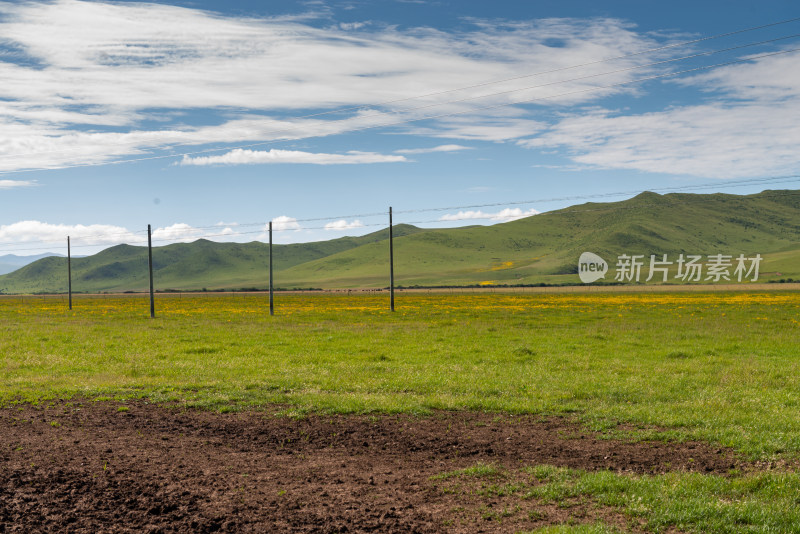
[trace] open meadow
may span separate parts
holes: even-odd
[[[800,532],[800,352],[800,293],[793,290],[725,293],[400,294],[391,313],[386,295],[277,294],[275,317],[270,317],[266,295],[158,295],[155,319],[150,319],[147,300],[139,296],[76,297],[72,312],[61,297],[0,298],[1,418],[0,526],[11,527],[26,518],[27,527],[93,529],[118,523],[134,531],[153,527],[168,531],[361,530],[601,532]]]

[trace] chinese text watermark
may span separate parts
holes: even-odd
[[[763,258],[759,253],[749,257],[741,253],[737,256],[722,254],[703,255],[681,254],[676,257],[665,254],[647,256],[622,254],[617,257],[614,280],[618,282],[666,282],[670,279],[685,282],[695,282],[746,281],[757,282],[759,275],[760,264]],[[582,282],[591,283],[605,277],[609,269],[608,264],[598,255],[584,251],[579,260],[578,273]]]

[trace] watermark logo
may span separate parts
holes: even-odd
[[[583,283],[592,283],[602,278],[604,278],[609,269],[607,262],[599,256],[590,252],[583,252],[579,259],[578,271],[580,278]]]
[[[653,280],[666,283],[670,278],[682,282],[708,282],[717,283],[722,281],[737,282],[749,281],[756,282],[759,278],[762,257],[759,253],[749,257],[742,254],[735,256],[731,254],[714,254],[705,256],[688,254],[681,254],[670,259],[668,254],[652,255],[648,257],[642,254],[638,255],[623,254],[618,256],[615,268],[614,281],[625,283],[649,282]],[[604,278],[609,269],[608,264],[598,255],[585,251],[580,257],[578,271],[581,281],[588,284]]]

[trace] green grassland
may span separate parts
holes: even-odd
[[[157,318],[151,321],[146,298],[78,298],[71,313],[62,299],[0,299],[0,348],[3,369],[0,395],[4,399],[76,395],[144,395],[218,408],[288,403],[298,410],[368,411],[373,410],[423,412],[435,409],[471,409],[542,413],[574,413],[593,428],[612,429],[619,421],[641,425],[643,434],[652,426],[669,426],[668,436],[702,438],[762,459],[778,454],[800,455],[800,363],[798,355],[800,296],[794,292],[752,294],[402,295],[393,315],[384,296],[279,295],[276,317],[268,316],[263,295],[157,298]]]
[[[795,473],[775,471],[746,476],[707,476],[702,474],[673,472],[660,475],[636,475],[622,476],[608,471],[588,472],[545,465],[524,466],[511,469],[479,463],[470,467],[434,476],[433,481],[439,490],[445,493],[465,495],[481,495],[487,500],[504,496],[505,507],[501,509],[484,508],[483,519],[502,523],[504,516],[512,516],[530,500],[566,508],[589,499],[597,506],[620,510],[631,523],[648,532],[712,532],[716,533],[765,532],[791,533],[800,531],[800,507],[796,501],[800,491],[800,477]],[[624,531],[600,521],[581,524],[575,520],[572,525],[565,524],[538,529],[536,533],[610,534]]]
[[[621,203],[589,203],[502,224],[444,229],[423,229],[408,225],[394,226],[395,268],[396,283],[405,286],[557,284],[578,284],[577,262],[581,252],[590,251],[602,255],[612,265],[619,254],[668,255],[674,260],[678,254],[763,255],[760,280],[800,279],[800,191],[766,191],[754,196],[644,193]],[[388,229],[356,238],[347,237],[322,242],[274,246],[275,285],[284,288],[372,288],[388,286]],[[157,247],[153,250],[156,289],[182,289],[265,288],[267,283],[267,246],[263,243],[219,243],[202,240],[191,243]],[[148,285],[146,248],[120,245],[92,256],[73,260],[73,290],[84,292],[145,291]],[[65,292],[67,287],[66,258],[46,258],[0,278],[0,293]]]
[[[270,317],[264,295],[161,296],[156,301],[157,317],[151,320],[145,297],[79,297],[70,313],[63,298],[0,297],[0,398],[4,404],[76,396],[119,399],[142,397],[219,410],[264,409],[299,416],[309,412],[400,412],[423,414],[442,409],[567,415],[606,435],[631,439],[696,439],[735,449],[747,459],[785,466],[776,470],[734,473],[727,477],[679,473],[651,477],[569,471],[547,466],[518,466],[515,472],[487,473],[509,478],[519,499],[588,500],[643,520],[653,532],[798,532],[800,477],[795,467],[800,457],[800,362],[797,345],[800,332],[800,292],[776,291],[759,293],[545,294],[398,295],[396,313],[389,312],[386,296],[310,295],[277,295],[275,317]],[[609,525],[563,527],[549,532],[615,532]]]

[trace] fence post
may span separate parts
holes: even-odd
[[[273,316],[274,314],[273,285],[273,265],[272,242],[272,220],[269,223],[269,303],[270,315]]]
[[[390,266],[390,311],[395,312],[394,297],[394,281],[393,258],[393,235],[392,212],[392,207],[389,207],[389,236]]]
[[[150,314],[151,318],[155,318],[154,300],[153,277],[152,247],[151,230],[151,226],[152,225],[148,224],[148,253],[149,275],[149,283],[150,305]]]
[[[69,310],[72,310],[72,295],[71,272],[71,255],[70,238],[71,237],[67,236],[68,256],[67,255],[68,262],[68,284],[69,306]]]

